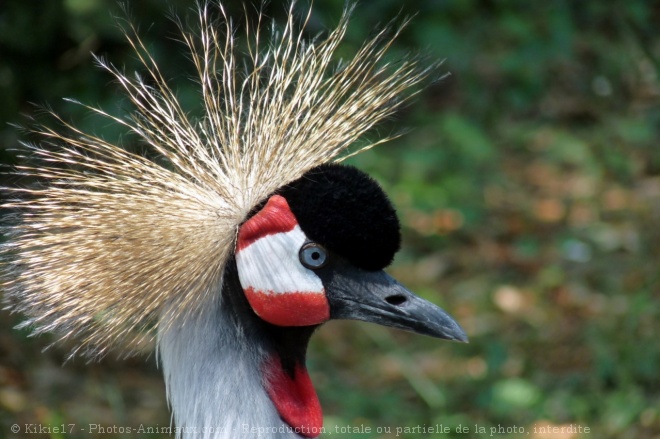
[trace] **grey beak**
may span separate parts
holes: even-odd
[[[373,272],[363,270],[350,266],[345,266],[340,270],[334,271],[331,277],[324,281],[333,319],[349,319],[370,322],[449,340],[468,342],[468,337],[458,323],[441,308],[415,295],[382,270]]]

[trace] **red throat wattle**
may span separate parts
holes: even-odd
[[[282,419],[299,435],[310,438],[316,438],[321,432],[323,424],[322,409],[313,385],[304,364],[296,364],[292,376],[284,370],[279,356],[273,355],[264,364],[263,368],[266,390]]]

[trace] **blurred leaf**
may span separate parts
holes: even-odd
[[[495,383],[493,390],[493,405],[503,412],[517,408],[530,408],[540,400],[542,396],[542,392],[530,382],[517,378],[512,378]]]

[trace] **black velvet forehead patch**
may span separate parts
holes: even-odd
[[[312,169],[302,177],[276,191],[287,200],[291,209],[307,237],[345,258],[357,267],[372,271],[382,269],[391,263],[400,246],[400,227],[396,212],[388,198],[376,181],[363,172],[354,167],[335,164],[325,164]]]

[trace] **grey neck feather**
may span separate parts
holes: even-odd
[[[232,315],[226,302],[222,305],[221,295],[219,291],[198,316],[180,325],[175,325],[158,334],[158,349],[164,375],[168,400],[172,409],[174,425],[171,430],[176,433],[176,439],[224,439],[257,438],[300,439],[281,418],[263,387],[260,366],[265,354],[260,337],[253,331],[245,331]]]

